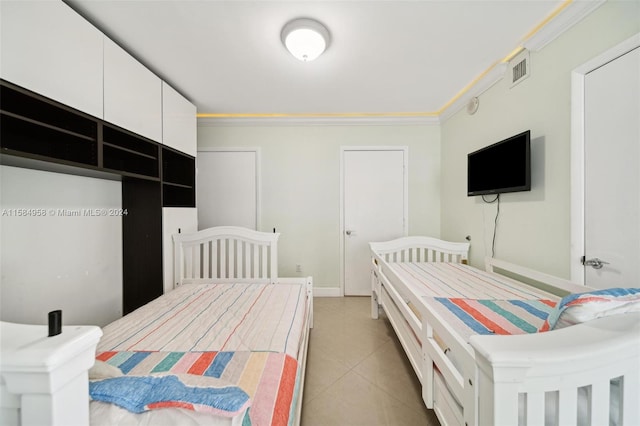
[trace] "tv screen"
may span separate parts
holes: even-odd
[[[527,131],[468,154],[468,166],[467,170],[468,186],[468,196],[524,191],[531,190],[530,167],[530,130]]]

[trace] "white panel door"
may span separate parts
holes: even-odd
[[[198,151],[197,162],[197,190],[198,224],[200,230],[215,226],[230,225],[256,229],[258,225],[258,176],[259,154],[257,150],[223,150],[219,151]]]
[[[405,169],[406,153],[402,148],[395,150],[344,150],[343,155],[343,165],[344,263],[344,295],[371,295],[370,274],[370,257],[369,242],[384,241],[400,237],[405,235],[406,185]]]
[[[624,287],[637,287],[640,280],[640,59],[640,47],[585,75],[585,256],[587,263],[585,267],[585,284],[597,288]]]

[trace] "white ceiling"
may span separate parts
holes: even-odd
[[[562,0],[519,0],[339,1],[287,1],[143,0],[65,0],[75,9],[143,63],[197,105],[198,113],[238,114],[388,114],[437,113],[466,86],[523,43],[527,35],[563,4]],[[330,31],[331,41],[327,51],[316,61],[305,63],[294,59],[285,49],[280,40],[281,29],[288,21],[298,17],[309,17],[322,21]]]

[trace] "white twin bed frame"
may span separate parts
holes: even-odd
[[[173,235],[175,260],[174,265],[175,285],[190,284],[225,283],[270,283],[276,285],[280,283],[300,283],[306,287],[308,307],[303,339],[297,359],[301,369],[298,395],[294,396],[295,414],[294,425],[300,425],[302,404],[310,331],[313,326],[313,286],[312,277],[296,278],[278,278],[278,246],[279,233],[268,233],[235,226],[219,226],[192,233]]]
[[[394,262],[448,262],[467,263],[468,244],[447,242],[427,237],[407,237],[384,243],[370,243],[372,254],[372,318],[378,318],[379,308],[384,309],[422,385],[422,396],[427,407],[434,409],[442,425],[529,425],[566,425],[589,424],[595,426],[613,424],[634,426],[640,424],[640,313],[631,313],[603,318],[549,332],[509,336],[472,336],[468,344],[435,312],[427,308],[419,296],[387,266]],[[494,259],[487,259],[487,271],[493,273],[506,272],[509,277],[517,276],[533,286],[544,285],[545,289],[561,296],[569,293],[590,291],[588,287],[577,285],[564,280]],[[459,354],[455,360],[447,355],[451,352]]]

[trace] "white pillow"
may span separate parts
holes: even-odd
[[[640,288],[613,288],[584,293],[571,294],[563,298],[556,306],[540,329],[539,331],[548,331],[566,327],[602,317],[630,312],[640,312]]]

